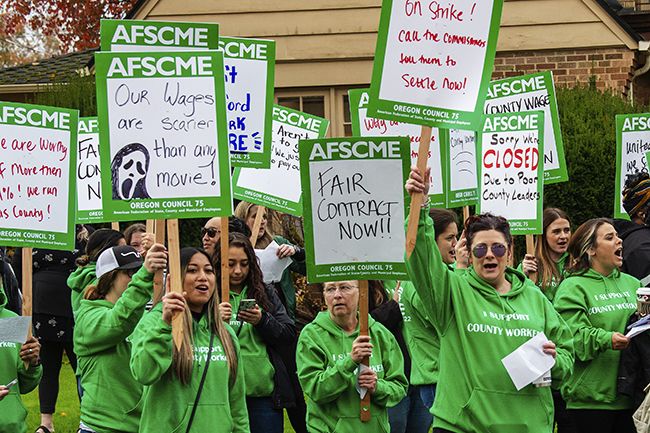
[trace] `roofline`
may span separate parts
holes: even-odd
[[[637,42],[644,40],[644,38],[638,33],[617,13],[613,10],[606,0],[595,0],[617,23],[624,30]]]
[[[138,0],[131,9],[125,16],[124,19],[134,19],[134,18],[137,14],[141,8],[148,0]]]

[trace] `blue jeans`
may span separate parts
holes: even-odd
[[[247,397],[246,400],[249,418],[250,429],[250,433],[284,433],[284,417],[282,411],[274,409],[272,401],[270,397]]]
[[[433,417],[423,402],[421,395],[421,386],[409,386],[406,397],[396,406],[388,409],[388,414],[391,433],[427,433],[432,425]]]
[[[430,410],[432,408],[435,398],[436,390],[436,386],[434,383],[429,385],[421,385],[416,387],[420,389],[419,390],[421,399],[426,408]]]

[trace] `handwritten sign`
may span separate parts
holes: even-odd
[[[477,212],[482,213],[488,212],[508,218],[512,234],[533,234],[542,233],[543,180],[543,159],[539,159],[543,152],[544,113],[540,111],[532,112],[489,115],[485,117],[479,144],[481,159],[480,170],[480,197]]]
[[[646,152],[650,151],[650,113],[632,114],[616,115],[616,122],[617,149],[616,154],[616,179],[614,201],[615,199],[614,212],[614,218],[629,219],[629,216],[623,207],[622,200],[622,194],[627,176],[641,172],[648,172],[648,166],[645,157]]]
[[[443,130],[441,137],[443,141],[443,147],[446,171],[446,207],[450,208],[473,205],[477,204],[478,198],[478,169],[479,161],[476,142],[476,133],[473,131],[451,129],[449,130]]]
[[[75,175],[77,144],[78,111],[60,108],[4,102],[0,102],[0,245],[31,247],[64,250],[74,249]]]
[[[301,139],[321,138],[325,136],[329,124],[328,120],[274,104],[273,111],[271,168],[267,169],[236,168],[233,175],[233,190],[235,198],[271,208],[279,211],[297,216],[302,216],[302,193],[300,183],[300,168],[298,148],[298,144]]]
[[[126,20],[114,20],[102,19],[100,23],[100,41],[102,51],[130,52],[135,51],[141,52],[168,51],[193,51],[218,49],[219,36],[218,34],[219,26],[215,23],[171,22]]]
[[[85,223],[100,222],[104,221],[102,208],[101,185],[99,150],[99,130],[97,117],[81,117],[79,121],[77,155],[77,204],[76,221],[81,224]]]
[[[479,2],[475,0],[383,0],[370,94],[369,116],[408,123],[451,128],[478,129],[483,105],[493,66],[503,0],[487,0]]]
[[[545,117],[544,142],[544,184],[550,184],[567,181],[568,177],[559,118],[557,100],[555,94],[553,77],[551,72],[547,71],[539,73],[505,79],[491,82],[488,91],[488,96],[484,106],[485,114],[512,113],[540,110],[544,112]]]
[[[305,237],[307,252],[307,273],[309,282],[321,282],[354,279],[407,279],[404,262],[405,248],[405,191],[403,186],[408,174],[410,159],[408,137],[349,137],[317,140],[300,140],[300,161],[302,186],[305,196],[304,207]]]
[[[421,126],[408,124],[391,120],[379,119],[368,117],[367,110],[369,99],[369,89],[350,89],[349,95],[352,129],[353,135],[365,137],[394,136],[405,136],[409,138],[410,144],[411,165],[416,165],[421,135]],[[445,192],[440,135],[438,128],[432,128],[432,133],[427,165],[431,170],[431,178],[430,201],[432,207],[445,207]]]
[[[272,109],[274,93],[275,42],[267,40],[221,37],[218,44],[224,55],[227,117],[228,125],[228,140],[230,148],[232,165],[236,167],[270,168],[271,149]]]
[[[101,150],[102,198],[105,217],[110,220],[173,219],[231,215],[232,211],[223,68],[223,53],[215,51],[205,52],[138,53],[96,53],[97,93]]]

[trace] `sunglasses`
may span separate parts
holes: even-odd
[[[480,243],[475,246],[472,251],[474,257],[480,259],[486,256],[488,251],[488,246],[484,243]],[[495,243],[490,246],[490,250],[491,250],[495,257],[500,258],[504,256],[507,251],[507,247],[503,244],[499,243]]]
[[[206,235],[210,238],[214,238],[216,236],[220,234],[220,230],[215,228],[210,227],[210,228],[203,227],[201,230],[201,238],[205,237]]]

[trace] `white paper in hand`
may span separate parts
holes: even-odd
[[[643,325],[631,328],[627,334],[625,336],[628,338],[632,338],[650,329],[650,324],[646,324],[644,325]]]
[[[262,269],[264,283],[271,283],[280,281],[281,278],[284,271],[291,263],[291,258],[289,257],[281,258],[283,259],[278,258],[277,253],[279,246],[274,240],[264,250],[256,249],[255,251],[260,263],[261,271]]]
[[[13,317],[0,319],[0,341],[5,342],[12,342],[22,344],[26,342],[31,319],[29,316],[17,316]]]
[[[359,394],[361,399],[363,399],[368,391],[367,388],[359,386],[359,376],[363,373],[370,370],[370,368],[364,364],[359,364],[358,368],[357,369],[357,376],[355,384],[356,389]]]
[[[543,353],[543,344],[549,341],[544,333],[540,333],[520,346],[514,351],[502,359],[502,363],[508,372],[517,390],[520,390],[541,376],[555,365],[555,359],[550,355]]]

